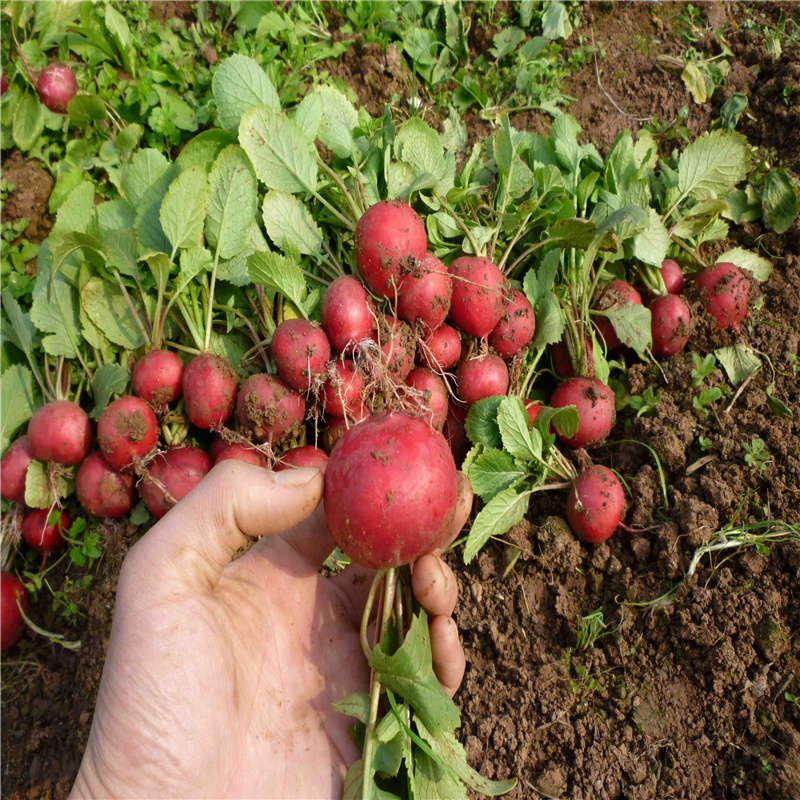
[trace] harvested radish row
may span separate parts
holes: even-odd
[[[449,269],[453,283],[450,316],[460,328],[471,335],[481,338],[487,337],[498,323],[503,315],[506,303],[505,296],[506,283],[504,273],[488,258],[464,256],[453,261]]]
[[[182,384],[183,380],[184,366],[183,362],[177,354],[167,350],[152,350],[136,362],[132,374],[132,386],[134,394],[157,408],[163,408],[180,398],[183,392]]]
[[[428,332],[435,331],[444,321],[450,309],[452,288],[451,279],[444,264],[435,256],[429,253],[423,259],[410,266],[408,272],[401,277],[397,290],[397,317],[413,325],[419,321]]]
[[[196,486],[208,472],[211,466],[209,456],[197,447],[184,446],[158,455],[148,467],[148,474],[143,480],[140,486],[140,492],[147,508],[156,518],[161,518]]]
[[[237,407],[237,415],[242,428],[259,441],[268,441],[276,443],[296,435],[300,432],[306,411],[306,405],[303,397],[284,383],[280,378],[266,374],[257,374],[247,378],[242,385],[238,396]]]
[[[56,522],[52,524],[49,523],[50,509],[33,509],[26,512],[22,524],[22,536],[28,546],[34,551],[45,554],[49,554],[56,551],[62,547],[64,543],[62,532],[69,530],[70,522],[66,514],[61,511]]]
[[[361,372],[351,360],[340,360],[332,363],[328,372],[328,379],[322,388],[322,402],[326,413],[334,417],[358,416],[363,404],[364,378]]]
[[[594,465],[585,470],[575,481],[569,495],[567,503],[567,515],[568,521],[574,532],[584,541],[590,543],[600,543],[605,541],[612,535],[619,525],[625,508],[625,498],[623,489],[618,479],[610,469],[600,465]]]
[[[228,360],[210,353],[203,353],[190,361],[185,369],[183,379],[183,391],[186,412],[190,420],[195,426],[207,430],[225,424],[232,416],[236,406],[237,390],[239,379]]]
[[[76,479],[76,492],[78,500],[85,510],[94,516],[117,520],[129,512],[135,500],[134,475],[120,473],[113,469],[100,452],[95,452],[88,456],[80,466]]]
[[[78,88],[75,76],[71,69],[66,64],[58,63],[52,63],[43,69],[38,79],[37,88],[39,98],[49,111],[66,115],[68,103],[76,96]]]
[[[408,272],[412,272],[416,262],[425,258],[427,247],[427,238],[423,222],[414,210],[404,202],[397,200],[386,200],[373,204],[360,218],[356,226],[354,248],[359,269],[365,281],[376,294],[385,298],[394,298],[402,276]]]
[[[391,377],[398,382],[403,382],[413,367],[414,354],[415,350],[413,333],[407,324],[394,317],[384,315],[379,319],[378,336],[383,356],[383,361]]]
[[[582,448],[597,444],[605,440],[613,427],[616,417],[615,411],[614,394],[610,388],[596,378],[571,378],[558,386],[552,396],[550,405],[554,408],[560,408],[575,405],[579,418],[579,426],[574,436],[566,437],[555,431],[559,439],[571,448]]]
[[[255,465],[264,468],[268,467],[266,459],[262,453],[253,447],[248,446],[242,443],[237,442],[235,443],[225,444],[217,453],[213,460],[214,465],[227,460],[234,460]]]
[[[422,368],[415,368],[409,374],[406,380],[406,385],[416,390],[419,394],[411,398],[411,402],[414,407],[414,412],[420,414],[422,418],[437,430],[442,431],[447,415],[449,403],[448,393],[444,383],[435,373],[428,369]]]
[[[498,356],[491,354],[482,358],[469,359],[462,362],[457,371],[457,379],[459,394],[462,400],[468,405],[487,397],[506,394],[509,386],[509,376],[508,369],[504,361]]]
[[[469,451],[471,445],[465,429],[465,425],[467,413],[466,410],[451,402],[449,406],[447,415],[442,432],[450,447],[456,464],[460,466]]]
[[[324,507],[330,531],[337,545],[355,562],[365,567],[379,569],[403,565],[434,549],[448,533],[455,511],[458,492],[457,474],[452,454],[444,437],[429,427],[423,420],[383,410],[346,432],[331,454],[326,472]]]
[[[461,340],[457,331],[449,325],[443,324],[429,336],[420,342],[419,348],[421,361],[429,368],[436,372],[443,372],[452,368],[457,364],[461,356]]]
[[[19,640],[25,628],[25,622],[17,603],[19,598],[19,604],[26,613],[29,607],[28,595],[24,585],[15,576],[3,570],[0,574],[0,652],[4,652]]]
[[[37,410],[30,421],[28,429],[28,444],[33,458],[42,461],[52,461],[62,465],[71,466],[79,463],[87,456],[92,440],[92,428],[88,415],[77,404],[64,400],[59,400],[45,404]]]
[[[131,396],[120,398],[109,405],[102,413],[98,421],[97,431],[98,443],[103,455],[112,467],[117,470],[122,470],[134,464],[149,454],[154,448],[157,442],[159,429],[157,419],[150,405],[140,398]]]
[[[535,330],[535,319],[533,309],[526,296],[518,290],[513,289],[505,313],[489,335],[488,342],[502,359],[508,360],[522,352],[532,340]]]
[[[719,262],[713,267],[702,271],[695,278],[695,285],[705,292],[706,311],[715,319],[717,328],[722,329],[737,325],[746,316],[749,306],[749,297],[750,287],[748,279],[742,271],[730,262]]]
[[[346,275],[335,279],[327,289],[323,297],[321,311],[322,327],[329,340],[331,346],[340,353],[347,354],[351,352],[354,346],[365,339],[371,338],[376,319],[368,293],[358,279],[352,276]]]
[[[298,391],[307,391],[317,378],[321,376],[331,355],[330,343],[323,329],[316,323],[300,319],[289,319],[281,323],[274,332],[271,344],[272,358],[280,376],[289,386]]]
[[[671,356],[681,351],[687,342],[692,330],[690,309],[686,302],[678,295],[667,294],[658,297],[650,303],[649,308],[651,315],[652,351],[655,356],[660,357]]]
[[[23,505],[25,501],[25,487],[27,470],[33,458],[29,445],[27,436],[23,436],[14,442],[7,450],[0,463],[0,495],[10,501]]]
[[[614,306],[642,305],[642,300],[638,292],[630,283],[620,280],[613,280],[605,287],[599,297],[595,306],[596,310],[605,311]],[[593,318],[600,334],[609,350],[613,350],[619,347],[621,343],[611,322],[607,317],[597,316]]]
[[[313,467],[319,468],[324,474],[325,472],[328,460],[328,456],[320,449],[311,445],[288,449],[280,454],[275,464],[274,469],[275,472],[282,471],[290,468]]]
[[[575,372],[574,368],[566,341],[560,341],[553,345],[551,349],[551,355],[553,370],[556,375],[560,378],[571,378],[575,376]],[[593,355],[594,351],[593,344],[590,338],[585,338],[585,345],[588,362],[590,366],[593,364]]]

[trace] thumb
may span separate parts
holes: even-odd
[[[324,480],[320,470],[313,468],[299,468],[276,473],[253,465],[227,459],[218,465],[132,548],[124,564],[129,572],[159,590],[165,583],[200,590],[213,589],[219,582],[224,569],[249,537],[267,536],[283,532],[307,518],[319,504],[323,494]]]

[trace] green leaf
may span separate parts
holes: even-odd
[[[302,254],[319,255],[322,250],[322,233],[313,218],[306,205],[293,195],[277,190],[270,190],[265,196],[263,206],[263,219],[268,236],[280,249],[286,251],[287,246]]]
[[[351,764],[346,775],[343,788],[342,800],[400,800],[399,796],[379,788],[372,779],[368,792],[365,797],[363,790],[363,785],[364,771],[363,760],[359,759]]]
[[[436,735],[456,729],[460,723],[460,716],[457,708],[440,684],[433,671],[427,615],[423,609],[415,615],[403,643],[393,655],[387,655],[379,646],[373,650],[368,664],[376,670],[376,678],[385,686],[408,702],[429,730]]]
[[[509,488],[498,493],[478,514],[468,535],[464,551],[464,562],[469,563],[489,539],[493,536],[498,536],[506,532],[523,518],[529,505],[530,491],[525,489],[520,493],[516,488]]]
[[[210,190],[208,177],[203,166],[193,166],[183,171],[170,185],[160,206],[159,217],[162,230],[169,240],[174,252],[181,248],[196,247],[203,245],[203,225],[209,205]]]
[[[123,128],[116,136],[116,142],[122,159],[127,160],[131,155],[139,143],[143,134],[143,129],[141,125],[134,123]]]
[[[34,460],[29,464],[26,475],[25,492],[25,504],[32,508],[47,509],[52,507],[58,499],[66,498],[73,490],[73,481],[66,475],[55,471],[52,476],[52,480],[46,465],[40,461]],[[55,484],[55,496],[52,490]]]
[[[192,132],[197,130],[198,126],[197,119],[193,108],[174,90],[160,84],[156,83],[152,86],[158,96],[162,107],[165,111],[171,123],[180,130]]]
[[[44,107],[36,95],[30,92],[25,92],[18,104],[13,119],[13,136],[14,142],[21,151],[25,152],[31,149],[41,134],[44,128]]]
[[[318,138],[331,150],[338,156],[344,158],[357,157],[358,153],[353,134],[353,129],[357,127],[359,123],[358,112],[349,100],[338,90],[329,86],[322,86],[314,93],[322,99],[323,114],[317,133]]]
[[[40,331],[50,334],[44,338],[42,344],[44,349],[48,354],[56,356],[60,355],[76,359],[78,348],[82,340],[81,328],[79,320],[79,302],[77,290],[61,271],[50,277],[50,266],[47,262],[47,248],[43,245],[39,255],[39,270],[33,292],[33,304],[31,310],[31,320]]]
[[[252,59],[236,53],[221,63],[214,74],[212,82],[212,90],[217,109],[218,119],[221,127],[233,131],[238,129],[243,115],[251,108],[262,105],[280,110],[280,99],[271,81],[259,64]]]
[[[180,270],[174,286],[173,294],[176,296],[181,294],[186,287],[193,281],[196,276],[202,272],[210,271],[213,264],[213,256],[206,248],[188,248],[183,251],[180,256]]]
[[[726,251],[716,258],[716,262],[728,262],[732,263],[741,269],[749,271],[757,281],[762,282],[768,280],[773,268],[772,263],[768,260],[750,251],[738,247]]]
[[[469,800],[464,786],[452,772],[442,767],[421,750],[416,749],[414,755],[414,770],[413,774],[414,796],[428,800]]]
[[[486,503],[499,492],[510,487],[518,480],[527,474],[516,465],[513,457],[507,453],[496,449],[491,449],[476,456],[467,470],[469,479],[473,489]]]
[[[141,253],[152,252],[170,253],[170,245],[161,223],[160,209],[170,185],[179,173],[180,169],[176,164],[172,164],[165,170],[147,190],[138,204],[132,204],[137,209],[136,228],[139,239],[139,248]]]
[[[695,103],[699,105],[706,102],[708,98],[708,93],[704,76],[696,64],[692,63],[687,63],[681,75],[681,77],[687,89],[691,94]]]
[[[779,398],[774,395],[775,388],[774,383],[768,386],[766,390],[766,399],[769,407],[773,414],[779,417],[790,419],[793,419],[793,410]]]
[[[168,168],[169,163],[162,153],[150,148],[137,151],[132,158],[131,163],[123,169],[120,187],[121,192],[134,209],[138,209],[147,191]]]
[[[494,57],[498,61],[513,51],[525,40],[526,36],[523,30],[514,26],[508,26],[493,36],[493,46],[489,51]]]
[[[531,344],[535,348],[542,348],[548,345],[553,344],[561,340],[565,325],[558,301],[554,293],[550,292],[548,296],[539,301],[534,308],[536,323],[534,337]]]
[[[556,408],[544,407],[539,411],[534,424],[543,434],[547,434],[552,425],[560,435],[566,438],[570,438],[577,434],[580,420],[576,407],[572,405]]]
[[[269,107],[262,105],[251,109],[243,115],[239,129],[240,143],[251,160],[258,178],[269,188],[295,193],[316,190],[317,178],[317,151],[315,145],[289,118]]]
[[[725,370],[731,383],[735,386],[741,383],[751,375],[760,367],[761,361],[757,354],[749,347],[742,343],[734,345],[723,347],[713,351],[716,357]]]
[[[86,127],[92,123],[106,119],[107,115],[104,104],[99,97],[92,95],[77,95],[69,101],[67,108],[67,112],[70,119],[73,123],[81,127]]]
[[[640,356],[644,357],[645,352],[652,344],[651,321],[651,313],[649,309],[643,306],[632,303],[617,303],[602,311],[592,312],[597,316],[603,316],[610,321],[621,343],[634,349]]]
[[[654,209],[648,208],[648,217],[647,228],[634,236],[632,250],[633,256],[647,264],[660,268],[670,245],[670,236],[659,215]]]
[[[257,252],[248,257],[248,268],[251,280],[256,284],[266,286],[281,293],[298,307],[302,309],[303,300],[306,286],[304,278],[299,266],[296,262],[288,257],[272,252]]]
[[[412,168],[416,177],[431,176],[430,187],[436,186],[440,193],[446,194],[452,186],[452,181],[447,180],[448,161],[444,154],[444,148],[438,133],[418,117],[414,117],[403,124],[398,131],[394,143],[395,154],[398,159]]]
[[[108,363],[100,367],[94,374],[92,382],[92,390],[95,402],[94,408],[90,413],[90,417],[96,420],[107,406],[112,394],[120,394],[124,392],[127,386],[129,378],[128,370],[118,364]]]
[[[124,68],[133,76],[136,77],[136,62],[133,56],[133,44],[130,30],[123,15],[118,12],[111,4],[105,5],[105,23],[117,48],[122,56]]]
[[[0,402],[3,412],[0,416],[0,450],[4,452],[10,444],[13,436],[20,427],[30,419],[37,405],[38,393],[31,370],[19,364],[13,364],[4,371],[0,379]]]
[[[473,444],[481,444],[498,449],[502,448],[502,440],[497,421],[497,412],[503,398],[499,396],[491,396],[477,401],[470,406],[465,425],[466,433]]]
[[[703,135],[687,146],[679,158],[678,171],[678,190],[682,196],[690,196],[697,200],[723,196],[745,178],[748,159],[747,143],[744,137],[734,132],[716,131]]]
[[[316,139],[322,121],[323,113],[323,97],[317,92],[313,92],[306,95],[294,110],[292,115],[292,119],[300,130],[304,131],[308,139]]]
[[[542,17],[543,36],[551,40],[568,38],[572,33],[573,29],[570,22],[566,4],[561,2],[551,2],[546,4],[546,7]]]
[[[131,351],[146,344],[144,338],[120,288],[116,285],[96,277],[90,279],[84,286],[81,292],[81,304],[91,320],[110,341]],[[141,315],[140,304],[136,303],[137,311]]]
[[[441,136],[441,140],[446,150],[454,152],[461,152],[467,147],[468,139],[466,125],[455,107],[451,105],[449,109],[449,114],[443,125],[443,131]]]
[[[516,396],[507,396],[502,399],[497,411],[497,422],[501,435],[504,450],[513,456],[528,461],[534,461],[540,454],[535,447],[530,432],[530,420],[522,400]]]
[[[178,157],[177,161],[184,169],[193,166],[202,166],[209,170],[216,159],[224,149],[231,145],[236,145],[238,141],[236,134],[226,130],[218,129],[210,129],[199,134],[189,141]]]
[[[10,323],[14,336],[14,343],[21,351],[27,355],[33,354],[34,342],[38,340],[38,333],[35,326],[30,318],[30,313],[24,312],[10,290],[6,289],[2,293],[2,305]]]
[[[341,700],[335,703],[334,706],[339,712],[347,716],[353,717],[366,724],[369,718],[370,704],[370,696],[366,693],[351,693]]]
[[[131,524],[138,526],[148,523],[150,519],[149,511],[143,501],[142,501],[132,510],[128,518]]]
[[[789,229],[800,212],[800,196],[797,185],[783,168],[771,171],[764,180],[762,191],[762,200],[763,218],[766,225],[778,234],[783,234]]]

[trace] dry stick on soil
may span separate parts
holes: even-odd
[[[645,117],[638,117],[624,111],[602,85],[600,78],[597,56],[597,50],[595,42],[594,30],[591,29],[594,63],[596,78],[598,87],[608,99],[619,113],[638,122],[648,122],[653,119],[651,116]]]
[[[729,413],[744,390],[753,378],[759,371],[761,368],[760,364],[756,368],[745,380],[736,391],[731,401],[725,410],[725,413]]]

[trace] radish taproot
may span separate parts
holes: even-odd
[[[692,328],[691,312],[686,302],[678,295],[666,294],[658,297],[648,305],[651,315],[652,352],[655,356],[661,357],[671,356],[681,351],[688,341]]]
[[[111,519],[119,519],[129,512],[136,498],[133,475],[120,473],[113,468],[103,456],[101,452],[97,451],[88,456],[79,467],[76,479],[76,492],[78,500],[84,509],[94,516]]]
[[[255,465],[263,468],[267,468],[267,462],[265,457],[260,451],[253,447],[240,442],[226,443],[218,449],[212,460],[214,465],[227,460],[234,460]]]
[[[420,361],[426,366],[436,372],[443,372],[452,368],[457,364],[461,356],[461,339],[457,331],[448,324],[444,324],[426,338],[420,341],[419,347],[420,355]]]
[[[695,278],[695,285],[705,292],[706,311],[715,319],[717,328],[722,329],[737,325],[746,316],[749,306],[750,283],[743,271],[730,262],[718,262],[714,267],[703,270]]]
[[[504,313],[506,281],[502,272],[489,258],[481,257],[463,256],[453,261],[449,269],[452,280],[452,296],[450,314],[453,321],[466,333],[481,338],[487,337],[499,322]]]
[[[186,366],[183,378],[183,393],[186,412],[190,420],[196,427],[207,430],[224,424],[232,417],[236,404],[239,378],[228,360],[210,353],[202,353],[191,360]]]
[[[409,267],[407,273],[402,276],[397,288],[397,316],[412,325],[419,321],[426,332],[433,332],[443,323],[450,309],[452,288],[450,276],[444,264],[435,256],[429,253],[424,258]]]
[[[348,274],[334,280],[327,289],[323,297],[321,311],[322,327],[333,349],[342,354],[349,354],[355,346],[363,340],[371,338],[376,318],[369,295],[358,279]]]
[[[239,392],[237,403],[237,415],[242,429],[259,441],[268,441],[276,443],[299,434],[302,427],[306,409],[306,404],[303,397],[277,377],[269,374],[257,374],[249,377],[244,381]]]
[[[25,628],[25,622],[17,602],[27,614],[29,603],[27,592],[23,583],[10,573],[4,570],[0,574],[0,652],[4,652],[16,643],[20,639]]]
[[[69,531],[70,523],[69,519],[64,512],[56,512],[57,520],[51,524],[49,521],[50,509],[31,509],[24,514],[22,525],[22,536],[28,546],[34,551],[45,554],[49,554],[56,551],[62,547],[64,543],[63,531]]]
[[[57,400],[44,405],[36,411],[30,421],[27,434],[30,451],[34,458],[41,461],[52,461],[62,465],[71,466],[80,463],[88,454],[92,439],[92,427],[88,415],[77,404],[64,400]]]
[[[159,430],[157,418],[151,406],[141,398],[132,396],[125,396],[114,401],[101,413],[97,427],[98,444],[103,455],[111,466],[119,471],[139,462],[153,450],[157,442]]]
[[[29,445],[27,436],[23,436],[15,441],[7,450],[0,463],[0,495],[7,500],[23,505],[25,501],[25,489],[27,470],[33,458]]]
[[[322,374],[331,356],[331,347],[327,336],[319,324],[301,319],[288,319],[278,325],[273,335],[271,345],[271,355],[280,377],[292,388],[298,391],[307,391]]]
[[[185,446],[157,455],[148,468],[148,472],[140,485],[140,493],[149,511],[157,518],[161,518],[196,486],[208,472],[211,466],[208,454],[196,447]]]
[[[277,472],[292,468],[311,467],[319,468],[324,474],[328,461],[328,457],[324,451],[311,445],[288,449],[279,455],[275,463],[274,471]]]
[[[420,419],[395,412],[382,411],[347,431],[331,453],[326,472],[324,508],[331,535],[339,547],[355,562],[364,567],[382,569],[403,565],[434,549],[448,533],[454,518],[458,493],[458,480],[453,456],[445,438]]]
[[[358,415],[363,405],[364,376],[352,360],[346,359],[333,362],[329,367],[327,380],[322,389],[322,401],[325,412],[330,416],[342,418],[352,415]]]
[[[535,319],[533,309],[526,296],[517,289],[511,291],[507,307],[502,317],[489,335],[488,342],[502,359],[508,360],[522,352],[532,340],[535,330]]]
[[[500,357],[492,354],[482,357],[462,361],[457,370],[457,381],[460,398],[468,405],[487,397],[506,394],[509,386],[509,375],[508,368],[505,363]]]
[[[163,409],[171,403],[179,399],[183,392],[183,385],[184,363],[176,353],[165,350],[152,350],[136,362],[132,374],[132,388],[135,395],[149,403],[158,409]]]
[[[422,418],[437,430],[442,431],[447,415],[449,403],[448,391],[443,381],[433,371],[419,366],[411,371],[406,380],[406,385],[417,391],[410,397],[414,413],[418,413]]]
[[[642,299],[637,290],[628,282],[621,280],[612,280],[601,292],[595,305],[595,310],[606,311],[615,306],[642,305]],[[613,350],[619,347],[621,343],[611,322],[607,317],[597,316],[593,318],[600,334],[609,350]]]
[[[594,378],[570,378],[558,386],[552,396],[550,405],[554,408],[560,408],[572,405],[576,407],[579,419],[578,431],[571,437],[564,436],[555,431],[558,438],[571,448],[581,448],[597,444],[605,440],[613,427],[616,419],[615,408],[615,399],[613,391],[599,380]]]
[[[39,98],[46,108],[52,112],[66,115],[68,103],[77,95],[78,86],[74,73],[65,63],[51,63],[41,71],[37,84],[37,90]]]
[[[585,470],[574,482],[567,501],[567,517],[572,530],[584,541],[590,543],[600,543],[605,541],[612,535],[619,525],[625,508],[625,498],[623,489],[615,474],[609,469],[601,465],[594,465]]]

